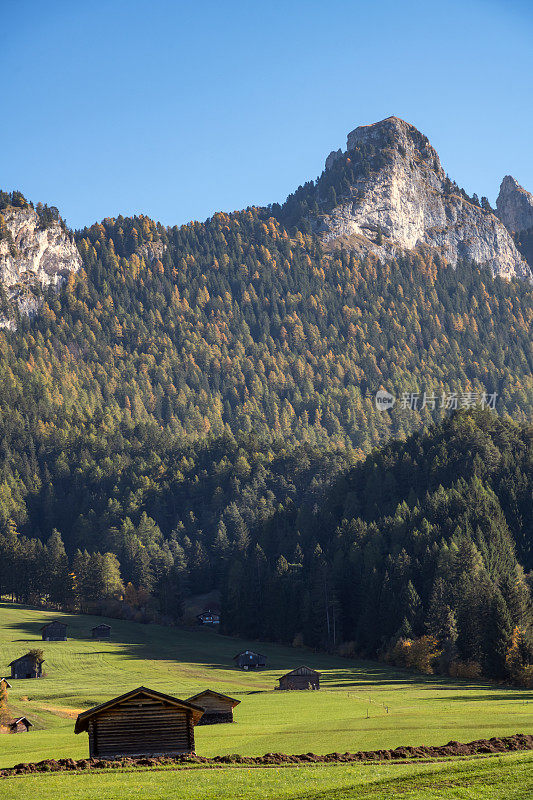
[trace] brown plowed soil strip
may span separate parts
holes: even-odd
[[[12,768],[0,770],[0,777],[10,777],[16,775],[68,771],[80,771],[110,769],[150,768],[194,765],[211,766],[234,765],[267,766],[332,763],[373,762],[400,760],[429,760],[445,758],[507,753],[511,752],[533,750],[533,735],[517,734],[507,737],[476,740],[466,744],[453,741],[441,746],[408,746],[387,750],[363,751],[319,755],[312,753],[289,755],[281,753],[268,753],[262,756],[252,757],[237,755],[227,755],[208,758],[192,754],[175,757],[127,757],[108,760],[97,758],[82,759],[77,761],[72,759],[48,759],[35,763],[21,763]]]

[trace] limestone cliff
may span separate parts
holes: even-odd
[[[496,203],[498,216],[507,228],[511,231],[518,233],[533,228],[533,195],[527,191],[511,176],[507,174],[502,181],[498,198]]]
[[[517,277],[532,279],[531,271],[502,221],[488,207],[482,208],[448,179],[440,163],[438,155],[425,136],[408,123],[394,116],[375,124],[359,127],[348,134],[346,152],[334,151],[326,160],[326,170],[339,175],[341,193],[335,193],[335,206],[317,217],[313,225],[326,244],[338,244],[362,252],[372,251],[384,259],[400,251],[432,248],[450,264],[455,265],[460,258],[489,266],[494,273],[506,278]],[[316,185],[320,196],[321,178]],[[320,211],[321,199],[318,195],[317,204]]]
[[[14,323],[12,313],[15,302],[22,314],[33,316],[38,308],[43,289],[50,286],[58,289],[70,272],[78,270],[82,264],[80,256],[72,236],[63,226],[60,219],[47,217],[46,221],[29,205],[18,207],[8,205],[0,211],[0,284],[4,289],[7,300],[0,319],[0,327],[13,327]]]

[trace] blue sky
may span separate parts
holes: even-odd
[[[2,124],[0,128],[0,188],[20,188],[30,199],[56,205],[72,227],[80,227],[110,215],[144,213],[169,225],[205,218],[215,212],[282,200],[299,184],[320,174],[327,153],[344,145],[348,130],[395,114],[413,123],[429,137],[450,176],[467,189],[495,200],[501,178],[508,172],[533,192],[533,4],[527,0],[457,0],[415,2],[411,0],[286,2],[186,2],[119,0],[67,1],[0,0],[0,67],[2,78]]]

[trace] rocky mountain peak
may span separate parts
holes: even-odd
[[[36,210],[17,193],[22,200],[17,200],[17,206],[4,202],[0,210],[0,282],[6,293],[8,304],[0,313],[0,327],[14,327],[13,317],[15,305],[22,314],[33,316],[38,308],[43,289],[47,287],[59,288],[70,272],[77,271],[83,264],[72,235],[67,229],[56,210],[39,205]]]
[[[425,135],[412,125],[397,117],[392,116],[375,123],[357,127],[348,134],[346,151],[339,150],[331,153],[326,162],[326,171],[317,184],[317,205],[326,205],[333,185],[334,208],[318,215],[315,228],[327,246],[341,244],[346,248],[363,253],[371,251],[381,258],[391,258],[401,251],[431,248],[444,260],[454,266],[458,260],[468,260],[490,267],[494,273],[506,278],[517,277],[532,279],[531,269],[517,249],[512,237],[500,219],[486,206],[482,208],[476,197],[471,198],[446,176],[437,153]],[[328,187],[329,195],[321,197],[321,184]]]
[[[533,195],[522,187],[512,176],[508,175],[503,178],[496,204],[498,216],[509,230],[515,232],[520,232],[528,229],[533,228]]]
[[[395,116],[391,116],[381,121],[371,124],[357,127],[347,135],[347,152],[355,150],[362,145],[371,144],[381,150],[389,150],[398,157],[405,159],[409,158],[414,159],[419,163],[427,164],[444,179],[444,175],[438,155],[425,136],[413,125]]]

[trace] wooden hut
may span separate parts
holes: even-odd
[[[208,689],[193,696],[188,698],[187,702],[200,706],[205,711],[198,724],[201,725],[208,724],[229,723],[233,723],[233,710],[241,701],[235,699],[223,694]]]
[[[175,755],[194,752],[194,728],[203,714],[203,709],[199,706],[142,686],[80,714],[76,720],[75,733],[87,731],[89,735],[89,757],[112,758],[126,756],[142,756]]]
[[[34,653],[28,653],[12,661],[9,665],[11,668],[11,678],[23,679],[30,678],[42,678],[43,670],[42,666],[45,661]]]
[[[245,670],[254,669],[260,669],[266,667],[266,657],[262,655],[249,650],[246,650],[233,657],[233,659],[238,667]]]
[[[2,677],[0,677],[0,685],[2,685],[3,684],[6,689],[12,689],[12,686],[7,679],[8,678]]]
[[[66,637],[67,625],[59,621],[55,620],[46,624],[41,627],[42,639],[45,641],[66,641]]]
[[[279,689],[286,690],[298,690],[311,689],[318,690],[320,687],[320,673],[306,666],[301,666],[282,676],[279,680]]]
[[[26,717],[22,717],[14,720],[9,723],[8,726],[11,733],[20,733],[29,732],[30,727],[33,727],[33,725]]]
[[[101,639],[109,639],[111,634],[111,626],[104,624],[99,624],[91,629],[92,638],[100,640]]]
[[[208,609],[197,615],[197,619],[200,625],[220,625],[220,616],[219,612]]]

